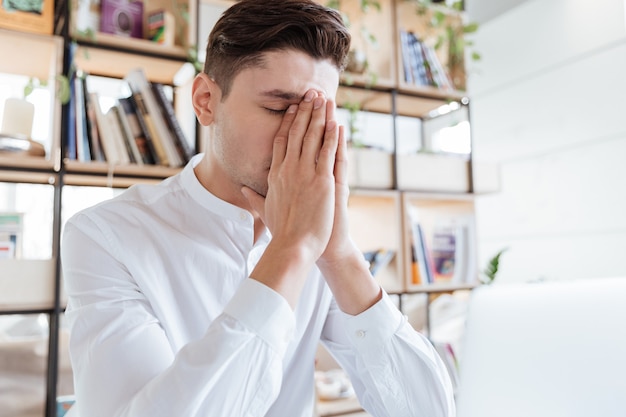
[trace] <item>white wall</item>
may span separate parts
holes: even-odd
[[[483,60],[473,64],[469,80],[469,93],[472,100],[471,113],[476,161],[498,161],[501,165],[501,193],[478,198],[477,206],[477,225],[481,266],[502,247],[510,247],[501,260],[500,281],[520,281],[626,275],[626,122],[626,0],[530,0],[483,24],[474,39]]]

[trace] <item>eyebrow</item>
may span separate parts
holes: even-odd
[[[261,92],[260,95],[266,97],[275,98],[279,98],[284,100],[293,101],[299,101],[303,99],[303,95],[298,93],[277,89],[272,89],[274,90],[269,90]]]

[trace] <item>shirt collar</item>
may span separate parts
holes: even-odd
[[[180,173],[180,177],[182,186],[197,203],[220,216],[242,224],[253,226],[253,217],[248,211],[225,201],[215,196],[205,188],[202,185],[195,175],[194,168],[203,159],[203,154],[198,154],[193,157]]]

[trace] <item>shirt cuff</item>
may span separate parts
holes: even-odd
[[[352,316],[344,313],[344,322],[348,337],[351,343],[356,349],[361,351],[365,349],[369,351],[385,344],[396,332],[406,320],[403,314],[399,311],[386,292],[383,290],[383,296],[377,303],[365,311],[355,316]]]
[[[285,352],[295,332],[295,316],[287,301],[279,294],[267,286],[253,279],[248,278],[241,285],[233,297],[225,307],[224,312],[241,323],[271,346],[282,356]]]

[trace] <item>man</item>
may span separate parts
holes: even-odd
[[[186,416],[311,416],[314,402],[313,376],[315,352],[320,338],[349,374],[362,406],[374,416],[454,416],[451,386],[444,366],[427,340],[413,330],[372,277],[362,255],[349,238],[347,222],[346,141],[334,115],[334,98],[351,40],[337,13],[308,0],[275,1],[243,0],[226,11],[210,34],[205,69],[194,81],[192,99],[198,121],[213,130],[205,155],[195,157],[181,173],[156,186],[134,186],[121,196],[75,215],[65,227],[62,258],[69,302],[67,315],[71,323],[70,353],[74,370],[78,412],[83,416]]]

